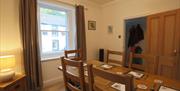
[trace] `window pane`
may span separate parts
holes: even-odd
[[[64,11],[56,10],[42,7],[40,9],[40,29],[43,30],[53,30],[68,31],[66,30],[67,28],[67,13]]]
[[[68,32],[50,32],[42,31],[41,34],[41,38],[42,42],[41,40],[42,44],[41,46],[42,48],[42,53],[49,53],[62,51],[66,49],[67,47],[67,43],[68,43],[67,39],[68,35]]]

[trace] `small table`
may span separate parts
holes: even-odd
[[[23,74],[16,74],[14,78],[12,80],[4,82],[0,82],[0,91],[26,91],[26,87],[25,83],[26,85],[25,80],[25,75]]]

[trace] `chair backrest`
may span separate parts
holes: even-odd
[[[85,87],[84,73],[83,62],[81,61],[77,61],[69,59],[63,57],[61,58],[62,64],[62,68],[63,72],[64,82],[66,90],[75,91],[84,91],[86,90]],[[77,76],[78,75],[73,75],[70,70],[67,70],[67,67],[76,67],[78,69],[79,75]],[[72,82],[78,83],[78,87],[77,84],[72,84]]]
[[[157,64],[158,58],[158,57],[153,55],[143,54],[136,54],[132,52],[130,52],[130,55],[129,68],[139,70],[144,71],[148,73],[155,74],[157,73],[157,69],[158,63]],[[133,63],[134,60],[132,59],[138,59],[136,60],[141,61],[143,62],[139,62],[142,64]]]
[[[92,64],[88,64],[88,75],[89,79],[88,77],[89,85],[89,91],[94,91],[94,87],[95,83],[94,80],[94,76],[97,76],[110,81],[113,82],[120,83],[125,85],[125,90],[128,91],[133,91],[134,87],[133,76],[129,75],[123,75],[123,74],[121,75],[109,72],[110,71],[100,69],[95,67],[94,68]]]
[[[107,61],[105,62],[109,63],[113,63],[121,65],[124,65],[124,53],[122,52],[117,51],[107,50]],[[109,56],[114,56],[112,55],[117,56],[118,56],[119,59],[117,61],[117,57],[116,59]],[[122,59],[120,59],[121,56]]]
[[[65,58],[67,58],[78,61],[81,60],[82,60],[82,51],[80,50],[65,50],[64,52]],[[72,55],[73,55],[73,56],[72,57]]]

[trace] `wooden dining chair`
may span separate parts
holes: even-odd
[[[88,73],[89,79],[88,77],[89,87],[89,91],[96,91],[95,87],[96,88],[99,90],[97,91],[101,90],[101,88],[104,89],[103,88],[103,86],[99,86],[100,88],[97,87],[96,86],[95,79],[94,81],[95,76],[98,77],[105,79],[112,82],[124,84],[125,86],[125,91],[134,91],[134,87],[133,76],[129,75],[120,75],[113,73],[106,71],[108,70],[103,70],[95,67],[94,68],[92,64],[88,64]],[[105,91],[103,90],[101,91]]]
[[[117,51],[107,50],[107,61],[105,62],[110,63],[121,65],[124,65],[124,53],[122,52]],[[113,59],[113,54],[114,56],[115,57],[116,56],[117,57],[118,55],[118,58],[114,58]],[[121,58],[120,59],[120,57],[121,57]]]
[[[83,62],[81,61],[77,61],[69,59],[62,57],[61,59],[62,63],[62,67],[64,80],[65,87],[67,91],[86,91],[85,81],[84,76],[84,71]],[[68,70],[68,67],[75,67],[79,70],[78,71],[79,74],[77,75],[73,75],[75,74],[71,73],[73,70],[72,71]]]
[[[158,58],[158,56],[151,55],[145,54],[136,54],[132,52],[130,52],[130,55],[129,68],[137,70],[144,71],[148,73],[155,74],[157,74]],[[139,64],[133,62],[135,58],[136,59],[143,61],[141,62],[143,63]]]
[[[79,50],[65,50],[64,52],[65,58],[67,58],[78,61],[81,60],[82,60],[82,52],[79,48]]]

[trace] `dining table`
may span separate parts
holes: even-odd
[[[106,62],[101,62],[97,60],[87,60],[84,64],[85,78],[87,83],[88,83],[87,64],[93,64],[93,67],[96,67],[101,69],[104,70],[117,74],[121,75],[124,74],[128,74],[130,72],[135,72],[143,74],[143,76],[139,78],[134,77],[134,87],[135,91],[180,91],[180,82],[176,80],[164,77],[156,74],[152,74],[141,71],[136,70],[132,69],[122,66],[110,64],[104,63]],[[103,91],[119,91],[111,86],[116,82],[114,82],[98,77],[95,77],[95,81],[96,87],[102,90]],[[69,67],[69,72],[73,72],[74,74],[79,73],[75,71],[75,68],[71,67]],[[107,64],[105,65],[110,65],[113,67],[106,69],[102,68],[101,66]],[[63,70],[61,65],[57,68],[62,71]]]

